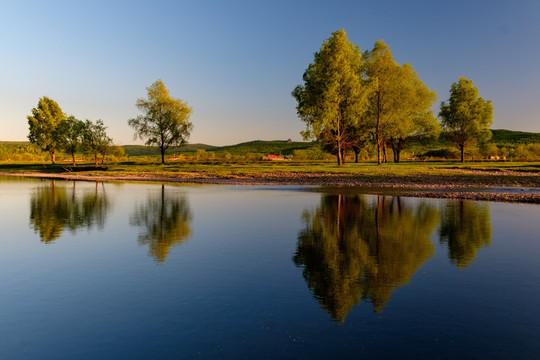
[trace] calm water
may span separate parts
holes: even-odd
[[[534,205],[438,200],[357,194],[352,190],[282,187],[187,186],[77,182],[0,178],[0,355],[1,359],[234,358],[307,358],[540,359],[540,206]]]

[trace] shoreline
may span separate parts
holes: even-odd
[[[394,195],[414,197],[431,198],[510,202],[540,204],[540,187],[532,187],[514,186],[510,183],[503,183],[495,185],[461,178],[447,178],[427,175],[419,176],[390,176],[384,180],[340,175],[336,174],[292,173],[281,174],[271,173],[263,176],[245,175],[215,176],[203,173],[184,173],[180,176],[165,177],[155,173],[131,175],[116,176],[63,173],[14,172],[0,172],[0,176],[40,178],[67,180],[119,182],[146,182],[188,184],[228,185],[253,186],[261,185],[282,186],[307,186],[355,188],[365,193],[377,195]]]

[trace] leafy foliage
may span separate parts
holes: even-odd
[[[458,82],[452,84],[450,92],[450,98],[448,104],[441,102],[441,109],[439,115],[441,118],[442,125],[447,135],[459,148],[461,152],[461,161],[464,162],[464,151],[466,147],[477,143],[489,140],[492,135],[489,129],[492,123],[493,113],[493,107],[490,100],[485,101],[483,98],[478,96],[478,89],[473,86],[473,82],[461,76]]]
[[[358,124],[367,107],[368,88],[362,78],[363,62],[360,49],[347,39],[346,32],[342,29],[332,33],[331,37],[323,43],[319,52],[315,53],[314,61],[308,67],[303,76],[304,84],[296,87],[292,93],[297,102],[297,114],[306,124],[306,131],[302,133],[305,139],[314,138],[333,149],[337,155],[338,165],[343,165],[343,152],[351,147],[354,140],[353,130]]]
[[[180,146],[186,143],[192,129],[192,123],[188,121],[192,110],[186,103],[180,99],[171,97],[162,80],[158,80],[147,89],[147,99],[141,98],[137,99],[136,106],[145,114],[129,120],[128,123],[136,132],[135,136],[146,140],[146,145],[155,145],[160,149],[162,164],[166,163],[164,157],[166,150],[173,146]]]
[[[92,123],[89,119],[84,124],[84,129],[82,137],[82,144],[84,149],[94,157],[94,162],[96,167],[98,164],[98,155],[102,155],[102,163],[112,144],[112,139],[107,136],[106,132],[106,128],[101,120],[97,120],[96,123]]]
[[[73,116],[69,116],[69,117],[61,121],[56,127],[53,133],[53,136],[56,140],[60,148],[71,155],[72,159],[72,163],[74,167],[76,166],[75,153],[80,149],[82,142],[83,133],[85,132],[85,125],[82,121],[77,119]]]
[[[39,99],[37,107],[32,109],[32,115],[27,116],[29,127],[29,133],[28,138],[31,143],[35,144],[43,150],[49,152],[53,165],[55,162],[55,157],[57,146],[55,136],[55,129],[60,122],[66,118],[59,105],[53,100],[47,97]]]

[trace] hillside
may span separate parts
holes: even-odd
[[[125,153],[129,156],[161,155],[160,154],[159,148],[153,146],[137,145],[123,145]],[[167,154],[182,152],[195,152],[202,149],[208,151],[214,149],[215,147],[210,145],[202,144],[188,144],[184,146],[179,148],[176,147],[168,149]]]
[[[295,149],[296,150],[308,149],[315,144],[311,142],[289,142],[285,140],[265,141],[261,140],[257,140],[238,144],[220,147],[216,147],[211,151],[222,152],[227,152],[233,155],[244,155],[248,153],[274,154],[291,155]]]
[[[489,141],[499,146],[513,146],[529,144],[540,144],[540,133],[525,132],[500,129],[494,129],[496,130],[491,130],[493,135],[492,139]]]

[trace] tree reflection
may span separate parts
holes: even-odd
[[[85,227],[89,229],[95,226],[101,229],[104,225],[106,216],[110,206],[110,202],[106,195],[102,185],[101,190],[97,181],[95,185],[95,189],[85,189],[81,191],[77,191],[75,181],[70,189],[65,186],[58,186],[54,180],[48,185],[35,188],[30,200],[30,221],[36,233],[39,233],[41,241],[49,243],[59,238],[63,231],[67,229],[74,233],[81,227]]]
[[[179,245],[188,239],[191,234],[191,213],[189,204],[185,196],[175,193],[170,195],[165,193],[165,186],[162,184],[161,193],[156,196],[149,196],[145,203],[136,208],[130,219],[130,224],[144,228],[145,231],[139,235],[138,239],[139,245],[148,245],[148,251],[149,255],[155,258],[157,262],[162,262],[166,259],[171,247]]]
[[[434,254],[434,246],[430,240],[430,236],[437,226],[439,214],[435,207],[421,201],[415,208],[398,197],[379,196],[374,203],[369,203],[364,195],[351,196],[339,194],[322,196],[320,206],[312,211],[304,211],[303,218],[305,227],[298,236],[297,251],[293,259],[297,266],[304,266],[303,275],[309,287],[324,309],[336,320],[342,322],[353,306],[358,304],[363,299],[369,301],[373,304],[375,311],[380,312],[391,296],[394,289],[408,283],[412,275],[416,272],[423,262]]]
[[[475,259],[477,250],[490,244],[491,236],[491,230],[489,206],[487,203],[469,201],[457,200],[447,202],[442,211],[440,229],[439,227],[440,242],[448,244],[448,255],[451,262],[461,269],[470,266],[471,262]]]

